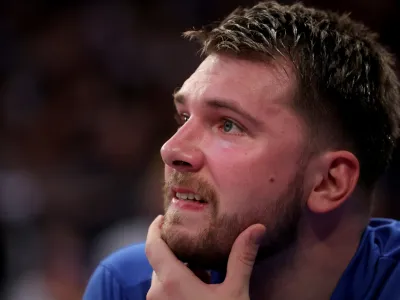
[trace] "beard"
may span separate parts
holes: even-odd
[[[286,192],[278,199],[271,201],[266,200],[261,207],[253,207],[245,212],[233,215],[219,214],[218,200],[215,193],[210,184],[203,180],[196,177],[192,174],[174,172],[164,186],[164,201],[165,215],[164,222],[161,232],[161,236],[178,259],[186,263],[191,267],[204,269],[225,271],[232,246],[239,234],[251,225],[260,223],[266,227],[266,232],[258,250],[257,261],[263,260],[276,254],[288,247],[296,241],[298,227],[305,205],[303,189],[303,174],[299,173],[290,183]],[[175,226],[182,225],[183,221],[179,211],[168,210],[172,196],[170,190],[173,185],[191,187],[206,200],[210,209],[209,226],[199,231],[195,236],[186,234],[180,231],[176,230]]]

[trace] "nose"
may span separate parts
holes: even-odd
[[[202,168],[204,161],[204,156],[200,148],[200,144],[201,138],[199,130],[193,124],[189,124],[190,121],[188,121],[161,147],[161,155],[165,164],[174,169],[180,172],[197,172]]]

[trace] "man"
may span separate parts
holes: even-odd
[[[399,84],[394,72],[392,58],[365,27],[352,21],[348,17],[307,8],[301,5],[284,6],[273,2],[264,2],[247,9],[238,9],[221,22],[197,31],[186,32],[186,36],[200,41],[205,59],[174,96],[180,128],[161,150],[165,166],[165,215],[156,219],[150,227],[146,245],[129,246],[104,260],[91,278],[84,299],[209,299],[400,299],[400,224],[394,220],[370,219],[370,196],[375,183],[387,166],[399,131]]]

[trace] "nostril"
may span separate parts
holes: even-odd
[[[189,166],[190,168],[191,164],[189,163],[184,161],[178,160],[174,161],[173,160],[173,165],[178,166]]]

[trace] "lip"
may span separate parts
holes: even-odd
[[[171,202],[171,206],[172,205],[177,208],[182,210],[197,211],[201,211],[205,209],[208,205],[208,203],[202,203],[194,201],[189,201],[180,199],[173,197]]]
[[[194,191],[188,188],[182,187],[173,186],[171,189],[171,196],[172,198],[176,198],[176,193],[197,194],[201,196],[201,197],[203,196]],[[208,202],[208,201],[203,199],[206,205]]]
[[[176,193],[186,193],[197,194],[196,192],[190,189],[185,187],[173,186],[171,189],[171,204],[176,207],[182,209],[186,210],[199,211],[205,209],[205,206],[206,208],[208,204],[208,200],[203,203],[198,202],[194,201],[190,201],[176,198]]]
[[[181,187],[172,187],[172,189],[171,189],[173,193],[174,196],[177,193],[187,193],[196,194],[196,192],[194,192],[194,191],[187,188]]]

